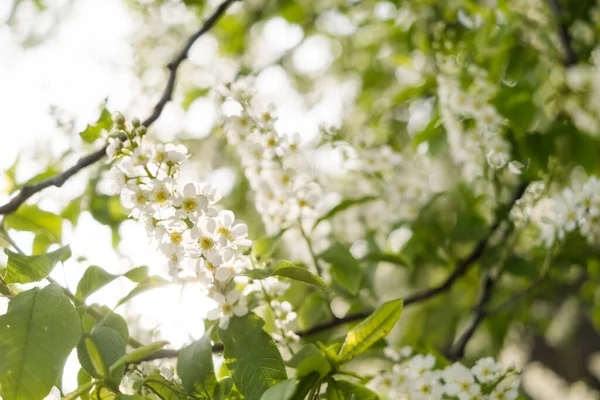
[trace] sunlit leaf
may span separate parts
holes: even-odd
[[[9,302],[7,314],[0,316],[0,394],[4,400],[32,399],[41,399],[48,394],[62,370],[68,356],[81,337],[81,321],[73,306],[57,285],[52,284],[41,289],[35,288],[22,292]]]
[[[341,348],[338,354],[339,362],[344,363],[349,361],[369,348],[380,339],[387,336],[398,320],[401,314],[403,306],[403,301],[400,299],[385,303],[362,322],[354,327],[349,331]]]
[[[71,251],[68,245],[46,254],[29,256],[16,253],[5,248],[5,252],[8,256],[7,269],[7,273],[4,279],[6,283],[26,283],[39,281],[47,277],[58,262],[65,262],[71,255]]]

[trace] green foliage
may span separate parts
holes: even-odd
[[[402,312],[403,304],[402,300],[398,299],[385,303],[362,322],[349,331],[341,348],[337,356],[340,363],[345,363],[364,352],[379,340],[387,336],[398,320]]]
[[[51,243],[60,243],[62,236],[62,218],[55,214],[42,210],[34,205],[23,205],[15,212],[6,216],[4,222],[6,227],[14,230],[32,232],[38,235],[45,236]]]
[[[103,107],[100,115],[96,123],[92,125],[88,124],[86,128],[82,131],[79,134],[83,141],[88,143],[92,143],[101,137],[102,130],[109,133],[113,125],[112,117],[110,112],[104,107]]]
[[[338,380],[330,379],[327,384],[327,400],[376,400],[380,397],[375,393],[362,385],[345,380]]]
[[[0,393],[5,400],[18,400],[41,399],[47,394],[60,376],[67,357],[79,340],[81,333],[81,322],[73,306],[64,295],[60,287],[52,284],[41,289],[34,288],[21,293],[10,301],[7,314],[0,316]]]
[[[47,277],[58,262],[65,262],[71,255],[71,248],[67,245],[47,254],[28,256],[13,252],[5,248],[5,253],[8,255],[7,272],[4,279],[6,283],[26,283],[39,281]]]
[[[79,360],[82,366],[92,377],[99,378],[106,378],[118,384],[123,376],[124,370],[124,364],[112,371],[110,367],[126,354],[126,343],[119,332],[107,326],[103,326],[94,330],[89,336],[84,336],[77,347],[77,352]]]
[[[183,388],[189,393],[195,393],[209,397],[213,394],[217,385],[217,380],[215,375],[212,357],[212,347],[210,339],[210,335],[211,331],[209,329],[200,340],[193,342],[189,345],[181,349],[177,361],[177,374],[181,379]]]
[[[75,295],[75,299],[80,302],[83,303],[88,296],[100,289],[118,277],[117,275],[110,274],[100,267],[96,266],[89,266],[86,270],[83,276],[79,281]]]
[[[259,399],[267,389],[286,379],[287,376],[282,358],[273,340],[263,329],[264,322],[257,316],[253,314],[248,314],[243,317],[236,317],[231,320],[227,330],[219,329],[219,336],[224,344],[224,354],[225,362],[237,389],[248,399]]]
[[[321,222],[325,220],[329,220],[337,214],[345,210],[354,206],[363,204],[377,199],[377,196],[366,196],[361,198],[351,199],[347,199],[343,200],[329,211],[322,216],[317,219],[313,225],[313,229]]]
[[[317,372],[322,379],[324,377],[330,372],[332,368],[327,358],[317,346],[311,343],[309,343],[302,347],[287,363],[288,366],[296,369],[295,377],[300,378],[309,375],[314,372]]]
[[[345,246],[338,242],[333,245],[318,256],[318,257],[332,265],[331,270],[334,280],[338,283],[351,294],[356,294],[359,290],[362,278],[362,272],[359,263]]]
[[[245,274],[253,279],[259,280],[264,279],[270,276],[274,276],[287,278],[310,285],[314,286],[326,292],[332,292],[323,279],[313,274],[305,268],[295,265],[287,260],[279,260],[274,266],[266,268],[249,270]]]
[[[166,286],[170,284],[170,282],[161,277],[155,276],[149,276],[139,282],[137,286],[131,290],[128,294],[119,300],[117,304],[117,307],[125,303],[130,300],[136,296],[149,290],[157,288]]]

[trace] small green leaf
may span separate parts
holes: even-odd
[[[320,376],[318,372],[313,372],[303,377],[299,382],[298,382],[295,393],[292,400],[304,400],[309,392],[314,388],[317,383],[320,386],[321,383],[319,382]]]
[[[176,400],[187,399],[188,397],[183,390],[174,383],[166,379],[162,375],[155,373],[145,378],[142,385],[147,388],[161,399],[164,400]]]
[[[114,362],[110,368],[110,375],[114,375],[119,369],[123,368],[126,364],[131,363],[137,362],[144,359],[149,356],[157,352],[169,343],[168,341],[157,341],[145,346],[139,347],[128,353],[124,355]]]
[[[87,143],[92,143],[96,140],[101,137],[102,130],[109,132],[112,127],[113,123],[111,114],[104,106],[99,117],[95,124],[92,125],[88,124],[86,128],[82,131],[79,134],[83,141]]]
[[[358,262],[346,247],[337,242],[318,256],[320,258],[332,265],[331,271],[334,279],[351,294],[355,294],[358,292],[362,278],[362,272]]]
[[[317,219],[314,224],[312,230],[321,222],[325,220],[329,219],[339,213],[353,206],[363,204],[377,199],[377,196],[365,196],[365,197],[350,199],[344,199],[337,205],[325,214]]]
[[[534,279],[538,278],[540,273],[540,268],[538,264],[514,254],[509,256],[508,256],[504,262],[504,270],[508,273],[512,275],[521,277],[525,278]]]
[[[75,295],[75,299],[80,302],[83,303],[88,296],[100,289],[118,277],[117,275],[110,274],[100,267],[96,266],[91,266],[86,269],[83,276],[79,282],[77,288]]]
[[[44,235],[53,243],[60,243],[62,236],[62,218],[57,215],[40,209],[34,205],[23,205],[14,213],[7,215],[4,220],[6,227],[19,231],[25,231],[32,232],[37,235]]]
[[[301,329],[308,329],[317,324],[330,318],[331,312],[328,304],[324,298],[323,293],[315,291],[306,297],[300,306],[297,312],[298,314],[298,324]]]
[[[349,331],[341,348],[338,354],[339,363],[346,363],[356,356],[362,353],[383,337],[387,336],[398,320],[401,314],[403,306],[402,299],[385,302],[384,304],[363,321]]]
[[[324,377],[331,370],[331,366],[327,358],[319,349],[316,345],[309,343],[300,349],[287,363],[288,366],[296,369],[296,377],[299,378],[306,376],[313,372],[317,372],[320,377]]]
[[[75,309],[58,285],[52,284],[43,288],[34,288],[20,293],[10,301],[7,314],[0,316],[0,395],[5,400],[30,399],[41,399],[48,394],[63,369],[66,359],[81,337],[81,321]]]
[[[185,93],[184,98],[182,104],[182,106],[186,111],[197,98],[204,97],[210,92],[210,87],[206,88],[195,88]],[[198,0],[196,0],[193,2],[198,3]],[[187,0],[188,2],[191,0]]]
[[[122,357],[126,351],[126,344],[119,332],[107,326],[94,330],[90,336],[83,338],[77,348],[78,357],[81,365],[91,376],[98,378],[109,377],[109,367]],[[123,375],[124,367],[111,371],[110,377],[119,382]]]
[[[296,379],[288,379],[281,382],[276,385],[269,388],[260,398],[260,400],[291,400],[295,394],[296,384]]]
[[[283,277],[318,287],[320,289],[331,293],[332,291],[325,282],[319,277],[313,274],[305,268],[296,265],[286,260],[280,260],[275,266],[250,270],[245,272],[245,275],[253,279],[258,280],[266,279],[271,276],[276,276]]]
[[[266,390],[287,378],[284,364],[278,349],[272,338],[263,330],[264,323],[256,314],[248,314],[245,316],[232,318],[228,328],[219,330],[219,335],[224,344],[224,359],[236,388],[249,400],[258,400]]]
[[[181,349],[177,362],[177,374],[181,379],[183,387],[188,393],[196,393],[206,395],[208,398],[213,393],[217,384],[217,380],[215,375],[212,357],[212,349],[210,337],[211,332],[210,330],[204,333],[202,338]]]
[[[119,300],[115,308],[121,305],[130,300],[134,297],[140,294],[149,290],[169,285],[172,283],[158,276],[150,276],[142,281],[124,297]]]
[[[71,255],[71,251],[68,245],[47,254],[28,256],[13,252],[7,249],[4,250],[8,256],[7,269],[7,273],[4,279],[6,283],[27,283],[39,281],[47,277],[58,262],[65,262]]]
[[[362,385],[345,380],[339,380],[329,379],[327,387],[327,392],[326,392],[328,400],[378,400],[379,396],[374,392]]]
[[[149,277],[149,268],[146,266],[141,266],[132,269],[125,273],[123,276],[134,282],[139,283],[145,279]]]
[[[259,239],[253,241],[252,250],[253,255],[258,258],[267,258],[274,252],[282,237],[285,231],[284,229],[275,236]]]
[[[120,315],[116,313],[111,311],[108,307],[103,307],[102,312],[106,315],[94,325],[93,330],[96,330],[102,327],[108,327],[113,329],[119,333],[123,340],[123,341],[127,343],[129,339],[129,332],[127,323],[124,318]]]

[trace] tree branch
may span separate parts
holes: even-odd
[[[559,2],[559,0],[548,0],[549,5],[551,9],[555,15],[557,19],[558,31],[558,36],[562,46],[565,53],[564,65],[568,67],[577,64],[578,60],[572,46],[572,38],[568,30],[568,27],[564,24],[562,20],[563,18],[562,7]]]
[[[474,309],[474,317],[471,323],[459,338],[456,343],[449,352],[448,358],[453,361],[461,359],[464,355],[466,346],[474,334],[479,325],[480,325],[488,314],[485,309],[491,297],[494,286],[497,280],[493,278],[489,272],[485,276],[480,298]]]
[[[465,274],[469,269],[483,254],[487,248],[491,238],[505,219],[515,203],[521,198],[529,184],[524,182],[518,185],[511,200],[506,206],[508,210],[507,215],[500,215],[491,227],[487,236],[479,241],[473,250],[466,258],[459,262],[450,275],[440,284],[412,295],[405,298],[404,305],[407,306],[419,303],[427,300],[451,289],[456,280]],[[372,312],[361,312],[332,320],[297,333],[301,337],[307,337],[349,323],[361,320],[369,316]],[[172,358],[177,357],[179,350],[161,350],[140,361],[147,361],[165,358]],[[481,312],[484,313],[483,308],[488,301],[491,294],[491,287],[483,292],[480,300],[481,306]],[[213,345],[212,352],[218,352],[223,351],[223,345],[219,343]],[[477,325],[482,322],[478,320]]]
[[[187,41],[184,46],[174,58],[167,66],[169,74],[166,86],[159,100],[155,106],[151,114],[144,120],[142,124],[147,127],[151,125],[159,118],[163,111],[166,104],[171,100],[175,85],[177,71],[180,65],[187,57],[189,51],[197,39],[210,30],[225,12],[236,0],[225,0],[204,23],[201,28],[192,35]],[[106,145],[96,151],[79,159],[76,164],[63,172],[53,177],[32,185],[27,185],[22,188],[17,195],[8,202],[0,207],[0,215],[6,215],[14,212],[33,195],[51,186],[60,187],[69,179],[80,171],[102,159],[106,153]]]

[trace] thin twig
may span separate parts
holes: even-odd
[[[142,122],[147,128],[151,125],[159,118],[163,111],[166,104],[171,100],[175,85],[177,71],[180,65],[187,57],[190,49],[198,38],[199,38],[215,25],[218,20],[225,12],[236,0],[227,0],[218,6],[214,13],[205,21],[201,28],[192,35],[187,41],[184,46],[171,62],[167,66],[169,74],[166,86],[159,100],[155,106],[151,114]],[[0,207],[0,215],[6,215],[14,212],[33,195],[51,186],[60,187],[69,179],[80,171],[102,159],[106,154],[106,145],[96,151],[79,159],[76,164],[63,172],[50,178],[36,184],[23,186],[18,194],[5,204]]]

